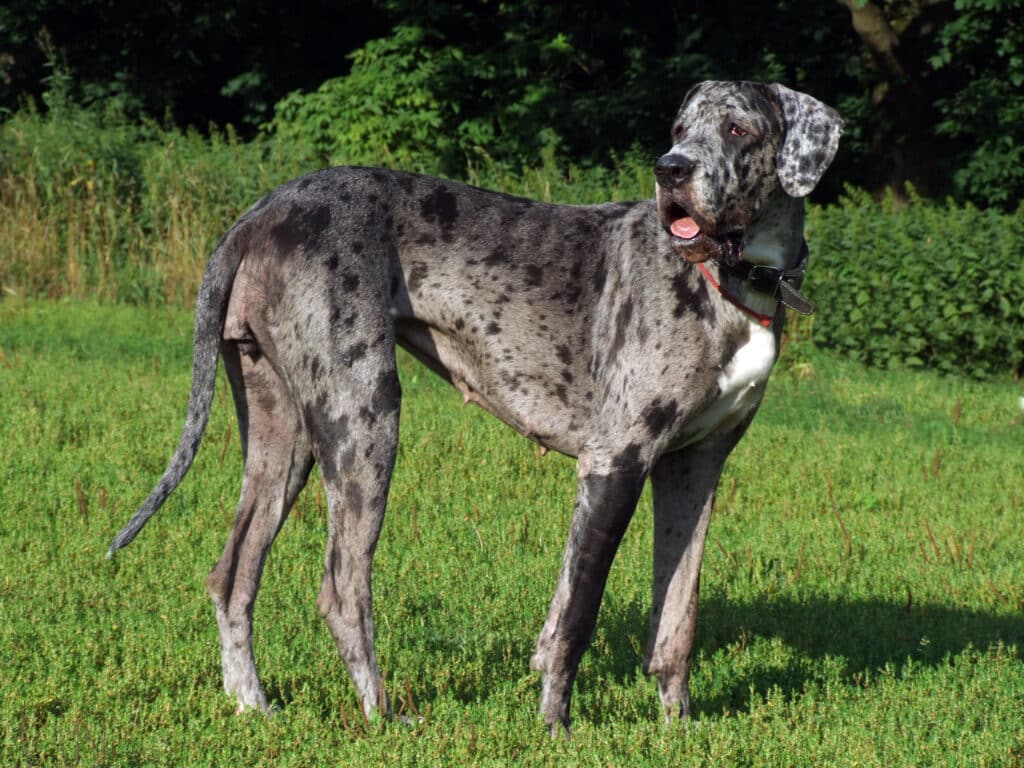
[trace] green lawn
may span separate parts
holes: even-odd
[[[221,688],[215,622],[202,584],[227,535],[239,491],[240,457],[229,393],[221,376],[206,440],[190,476],[135,543],[108,563],[105,547],[158,478],[178,438],[189,383],[191,316],[180,311],[0,301],[0,765],[629,765],[680,766],[1024,765],[1024,420],[1020,385],[868,370],[795,344],[785,351],[760,414],[726,469],[705,557],[700,625],[692,684],[696,721],[686,728],[661,722],[655,683],[639,672],[647,632],[651,547],[650,499],[646,493],[613,568],[593,645],[583,661],[574,698],[574,738],[550,741],[536,715],[540,679],[526,667],[555,583],[574,493],[575,463],[537,448],[473,407],[403,355],[403,440],[375,571],[378,649],[392,698],[420,724],[368,724],[316,606],[326,529],[323,495],[312,481],[273,548],[256,612],[256,655],[277,716],[237,715]]]

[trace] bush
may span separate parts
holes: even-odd
[[[210,137],[151,125],[132,125],[113,107],[84,109],[67,103],[45,115],[27,107],[0,125],[0,293],[58,297],[93,297],[112,302],[192,304],[209,252],[228,226],[250,205],[276,185],[311,168],[312,144],[300,136],[240,143],[231,130],[211,130]],[[891,195],[878,202],[862,191],[850,188],[837,206],[809,208],[807,230],[813,259],[805,288],[819,308],[810,331],[813,342],[874,366],[928,368],[977,377],[1024,373],[1024,204],[1013,214],[921,200],[911,189],[904,201]],[[540,199],[577,204],[648,197],[654,193],[649,159],[636,151],[608,167],[582,168],[559,161],[551,144],[536,165],[514,171],[481,153],[463,172],[469,183]]]
[[[245,209],[280,183],[322,165],[314,160],[323,148],[311,134],[277,135],[246,143],[238,140],[232,129],[210,127],[208,136],[152,124],[134,125],[113,105],[84,108],[67,100],[43,114],[30,105],[0,124],[0,294],[85,298],[136,303],[188,305],[194,300],[205,264],[218,238]],[[581,203],[646,196],[653,193],[648,164],[630,155],[610,168],[560,166],[552,151],[543,152],[540,164],[514,173],[483,153],[463,174],[472,183],[541,199]],[[375,160],[396,163],[410,148]],[[346,158],[372,162],[374,157]],[[344,151],[334,161],[346,160]]]
[[[116,109],[85,111],[68,104],[52,105],[48,115],[41,115],[31,104],[0,126],[0,283],[6,289],[53,296],[78,295],[91,291],[109,297],[120,292],[108,282],[120,271],[121,261],[141,239],[134,215],[142,181],[141,143],[147,140],[144,130],[127,126]]]
[[[1012,213],[924,201],[909,188],[906,201],[889,194],[879,203],[864,192],[850,188],[837,206],[809,209],[807,228],[812,257],[806,288],[819,307],[820,317],[813,326],[813,341],[873,366],[924,368],[982,378],[997,374],[1024,374],[1024,259],[1020,258],[1024,236],[1024,204]]]
[[[275,105],[275,116],[265,129],[278,140],[309,149],[311,160],[322,166],[344,164],[401,166],[406,168],[437,171],[456,149],[449,128],[455,114],[455,106],[444,101],[440,95],[460,52],[447,46],[434,53],[426,47],[426,33],[417,28],[397,27],[392,37],[371,41],[350,55],[353,64],[349,75],[328,80],[313,92],[293,92]]]

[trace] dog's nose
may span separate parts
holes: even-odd
[[[658,182],[665,186],[673,186],[680,183],[692,174],[697,164],[690,158],[678,153],[670,152],[660,157],[654,167],[654,172]]]

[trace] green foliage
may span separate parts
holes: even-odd
[[[455,149],[456,137],[450,129],[458,108],[448,98],[454,68],[462,56],[455,47],[427,48],[427,34],[419,28],[398,26],[390,37],[371,41],[350,55],[352,67],[348,77],[329,79],[312,93],[293,92],[277,104],[274,117],[268,127],[278,141],[295,143],[311,149],[318,165],[356,164],[370,165],[388,164],[408,168],[439,168]]]
[[[481,154],[512,169],[533,162],[544,147],[554,147],[560,160],[594,165],[629,147],[662,147],[668,120],[688,86],[703,77],[778,80],[814,94],[840,108],[847,121],[847,133],[833,172],[817,195],[830,201],[839,195],[838,179],[878,189],[911,178],[929,190],[1011,210],[1024,193],[1024,100],[1018,81],[1024,81],[1024,27],[1019,20],[1022,0],[911,3],[887,1],[855,4],[870,16],[855,34],[841,4],[798,0],[737,10],[733,5],[678,7],[669,23],[644,0],[632,0],[616,7],[574,7],[571,12],[532,0],[490,6],[469,0],[440,5],[393,0],[383,4],[396,24],[389,36],[373,39],[354,52],[350,74],[328,81],[318,92],[295,92],[279,104],[272,127],[279,136],[312,140],[324,158],[397,164],[458,174]]]
[[[57,85],[83,105],[117,103],[133,120],[154,119],[179,128],[232,123],[249,139],[267,122],[282,139],[300,144],[315,165],[338,161],[387,164],[459,175],[482,155],[511,169],[533,163],[545,147],[554,146],[560,162],[597,166],[637,145],[652,153],[667,139],[667,123],[690,84],[705,78],[779,80],[839,107],[848,124],[842,150],[817,199],[832,201],[841,193],[839,179],[877,192],[910,180],[926,192],[1013,210],[1024,193],[1024,0],[863,0],[840,2],[793,0],[755,4],[625,0],[610,4],[553,4],[544,0],[423,2],[419,0],[353,0],[293,7],[256,0],[241,5],[221,0],[199,0],[185,5],[53,0],[11,0],[0,6],[0,115],[12,114],[28,96],[38,99]],[[53,61],[63,61],[75,79],[55,84]]]
[[[178,438],[189,382],[192,317],[180,310],[4,300],[0,305],[0,664],[0,764],[7,766],[231,766],[448,765],[1015,766],[1024,760],[1020,715],[1024,678],[1024,586],[1021,582],[1024,481],[1019,386],[908,372],[880,373],[816,352],[806,356],[807,367],[776,371],[759,416],[727,465],[705,552],[692,694],[698,726],[663,724],[655,684],[641,673],[650,602],[652,518],[646,493],[613,565],[592,648],[584,656],[574,697],[574,740],[548,739],[537,714],[539,678],[526,667],[556,580],[571,513],[576,466],[560,455],[537,456],[536,447],[476,408],[461,408],[458,395],[406,355],[398,359],[403,390],[402,443],[374,573],[379,655],[395,705],[423,722],[367,723],[316,605],[326,534],[325,500],[314,475],[274,544],[255,611],[255,652],[277,716],[239,715],[222,691],[214,615],[202,583],[227,538],[238,496],[241,461],[233,406],[221,377],[206,438],[190,475],[137,541],[109,562],[106,544],[157,480]],[[765,472],[765,456],[783,457]]]
[[[349,75],[328,80],[313,92],[293,92],[276,105],[274,118],[265,128],[279,141],[293,141],[314,149],[315,159],[322,164],[374,164],[453,174],[463,173],[468,160],[499,161],[514,164],[560,141],[559,131],[550,125],[550,114],[537,114],[537,110],[548,111],[556,91],[548,78],[525,78],[527,67],[513,65],[518,85],[512,86],[493,59],[493,50],[483,52],[468,39],[466,48],[446,43],[444,35],[425,27],[399,24],[388,37],[371,40],[348,56],[352,63]],[[572,49],[564,35],[556,34],[550,41],[513,41],[517,33],[508,31],[503,56],[516,57],[513,50],[537,52],[543,68],[555,60],[571,57]]]
[[[1010,209],[1024,198],[1024,20],[1024,2],[1020,0],[958,0],[956,16],[937,30],[935,52],[930,61],[938,76],[958,85],[936,101],[942,118],[936,127],[937,133],[959,139],[965,147],[953,173],[954,190],[962,198]]]
[[[134,125],[115,104],[83,108],[70,99],[47,94],[52,107],[44,115],[30,105],[0,125],[0,291],[28,296],[87,297],[118,301],[192,305],[207,257],[220,236],[245,209],[281,182],[322,165],[315,157],[335,152],[337,162],[347,159],[335,143],[330,150],[313,135],[297,133],[242,143],[232,129],[210,127],[207,135],[149,124]],[[562,166],[549,148],[540,152],[540,164],[513,172],[481,152],[463,174],[472,183],[547,200],[580,203],[651,196],[653,189],[646,161],[634,152],[606,167]],[[414,156],[428,157],[427,151],[397,143],[395,152],[379,158],[369,154],[347,160],[396,164],[412,168],[438,164],[439,159],[414,161]]]
[[[239,3],[228,0],[192,0],[187,3],[137,3],[106,0],[6,0],[0,6],[0,115],[18,108],[25,97],[39,98],[50,86],[44,81],[50,57],[56,52],[74,74],[73,95],[84,104],[117,100],[136,118],[161,119],[173,114],[177,127],[206,126],[210,121],[247,126],[250,133],[270,116],[272,105],[291,89],[311,86],[345,72],[343,55],[384,29],[382,15],[371,0],[347,0],[343,3],[319,2],[296,6],[262,0]]]
[[[0,290],[21,295],[93,297],[116,301],[191,306],[210,250],[232,221],[275,185],[316,165],[312,157],[324,152],[337,161],[358,150],[299,132],[247,143],[239,141],[232,131],[212,128],[207,136],[152,124],[132,125],[116,107],[84,109],[55,95],[46,116],[28,107],[0,125]],[[1024,368],[1024,275],[1019,253],[1024,237],[1024,207],[1011,214],[919,199],[911,189],[903,201],[890,194],[880,202],[852,188],[836,207],[811,207],[807,229],[813,257],[806,287],[821,309],[811,331],[815,342],[872,365],[922,367],[980,377],[1021,373]],[[654,193],[648,157],[635,150],[605,166],[578,166],[559,159],[554,144],[541,149],[538,162],[514,169],[478,151],[462,172],[469,183],[544,200],[576,204],[649,197]],[[348,160],[415,165],[435,165],[443,161],[396,136],[386,157],[360,156]],[[411,121],[401,135],[417,136]],[[383,118],[363,125],[387,126]]]
[[[141,180],[141,158],[140,145],[153,139],[154,133],[149,127],[131,124],[115,102],[85,110],[72,102],[59,86],[44,96],[48,112],[42,115],[32,103],[0,124],[3,140],[1,170],[12,175],[37,179],[48,200],[61,188],[77,188],[80,194],[100,188],[127,200],[138,194]]]
[[[802,1],[801,26],[788,25],[770,8],[749,12],[750,30],[735,41],[733,12],[726,8],[682,9],[676,14],[686,33],[674,38],[659,6],[654,14],[647,0],[630,0],[621,6],[556,6],[537,0],[492,5],[472,0],[435,4],[390,0],[384,5],[396,23],[388,36],[372,39],[348,56],[352,67],[346,76],[331,79],[314,91],[294,92],[280,102],[268,127],[276,137],[314,145],[320,162],[381,163],[461,175],[467,163],[494,162],[511,169],[533,164],[546,148],[553,147],[559,160],[584,166],[599,165],[638,146],[663,146],[670,120],[687,88],[698,79],[717,76],[796,81],[820,91],[848,78],[842,74],[816,84],[821,56],[835,57],[836,44],[828,45],[814,29],[828,28],[842,12],[840,8]],[[790,38],[783,51],[763,46],[760,35]],[[711,50],[727,47],[729,55],[717,56]]]
[[[130,125],[114,104],[105,109],[84,110],[64,98],[59,88],[47,94],[49,112],[42,116],[31,104],[0,125],[0,283],[7,292],[18,290],[51,295],[75,294],[123,295],[117,284],[123,277],[135,282],[136,275],[129,276],[125,259],[142,238],[135,215],[143,178],[143,157],[140,147],[153,136],[149,130]],[[151,286],[136,285],[132,288],[139,299],[149,299]]]
[[[1010,215],[947,202],[943,205],[922,200],[909,188],[906,201],[899,201],[890,193],[879,203],[863,192],[850,189],[837,207],[811,208],[806,231],[813,255],[806,285],[822,313],[814,325],[814,341],[868,364],[886,367],[909,366],[979,377],[1024,372],[1024,262],[1021,258],[1021,245],[1024,241],[1024,204]]]

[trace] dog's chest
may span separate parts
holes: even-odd
[[[721,368],[717,378],[718,393],[714,400],[685,425],[678,447],[695,442],[713,433],[731,430],[741,423],[759,403],[767,380],[777,356],[776,340],[773,330],[750,321],[748,338]]]

